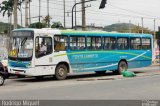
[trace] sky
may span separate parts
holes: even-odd
[[[110,25],[116,23],[130,23],[142,26],[142,18],[143,16],[143,21],[144,27],[148,28],[152,30],[154,29],[154,20],[155,18],[156,26],[155,25],[157,31],[158,30],[158,26],[160,26],[160,0],[107,0],[107,3],[105,8],[103,9],[99,9],[99,6],[101,2],[101,0],[97,0],[95,1],[89,2],[85,4],[86,6],[86,24],[88,25],[103,26]],[[64,15],[63,4],[63,0],[49,0],[49,13],[52,18],[51,23],[59,21],[63,24],[64,24]],[[65,15],[66,19],[66,27],[71,27],[71,13],[72,7],[76,1],[76,2],[80,2],[81,0],[65,0],[66,4],[66,11]],[[31,17],[34,17],[39,16],[39,0],[32,0],[31,5]],[[42,15],[41,21],[47,14],[47,0],[41,0],[41,17]],[[81,5],[77,5],[77,25],[81,25]],[[7,16],[3,17],[1,13],[0,16],[0,21],[4,22],[8,22]],[[23,4],[22,8],[23,22],[23,27],[24,25],[24,13],[25,15],[24,9],[25,5]],[[31,23],[39,21],[38,20],[38,18],[31,18]],[[21,24],[20,12],[18,12],[18,23]],[[0,4],[2,1],[4,0],[0,0]]]

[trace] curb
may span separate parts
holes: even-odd
[[[140,77],[151,76],[156,75],[160,75],[160,73],[158,72],[154,72],[156,73],[148,73],[136,74],[136,76],[134,77],[123,77],[122,75],[114,76],[107,77],[95,78],[88,78],[78,79],[75,81],[95,81],[102,80],[100,81],[105,80],[112,80],[125,79],[134,78],[138,77],[136,78]]]
[[[150,66],[160,66],[160,64],[153,64]]]

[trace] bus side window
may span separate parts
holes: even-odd
[[[117,41],[118,45],[118,49],[121,50],[127,50],[128,48],[128,38],[124,37],[119,37]]]
[[[150,40],[151,42],[150,38],[142,38],[142,49],[147,50],[149,50],[151,47]]]
[[[58,51],[65,50],[65,45],[63,43],[59,42],[55,44],[55,50]]]
[[[77,42],[78,50],[84,50],[85,48],[85,37],[78,37]]]
[[[101,49],[102,46],[101,43],[102,45],[101,41],[101,37],[87,37],[87,49],[90,50],[97,50]]]
[[[116,42],[116,38],[114,37],[105,37],[104,40],[104,50],[114,50],[116,46],[115,43]]]
[[[77,48],[76,49],[77,43],[77,37],[70,37],[70,41],[69,46],[70,44],[70,50],[76,50]]]
[[[141,48],[141,39],[136,37],[132,38],[130,38],[130,49],[136,50],[140,50]]]
[[[54,38],[54,50],[59,51],[64,51],[68,49],[68,37],[67,36],[55,35]]]
[[[110,49],[114,50],[116,47],[116,43],[114,38],[112,45],[112,48]]]
[[[75,37],[71,36],[70,39],[70,49],[73,50],[85,50],[85,37],[83,36],[77,36]]]
[[[47,55],[52,53],[52,38],[50,37],[36,37],[36,41],[35,52],[37,54],[35,54],[37,58]]]

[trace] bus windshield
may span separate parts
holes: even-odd
[[[24,32],[13,32],[13,33],[10,40],[9,51],[9,58],[12,59],[10,58],[16,59],[14,58],[19,59],[27,59],[32,57],[33,51],[33,37],[31,33],[27,32],[28,33]]]

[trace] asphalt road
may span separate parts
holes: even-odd
[[[4,86],[0,87],[0,99],[25,99],[52,100],[142,100],[146,99],[153,100],[160,100],[160,67],[158,66],[153,66],[145,68],[131,70],[134,71],[137,75],[137,77],[129,78],[124,78],[123,76],[119,75],[114,75],[111,73],[107,73],[104,75],[96,75],[92,73],[83,75],[79,75],[69,76],[67,80],[59,81],[54,80],[52,77],[45,78],[44,80],[36,80],[33,78],[25,78],[17,79],[15,78],[7,79]]]

